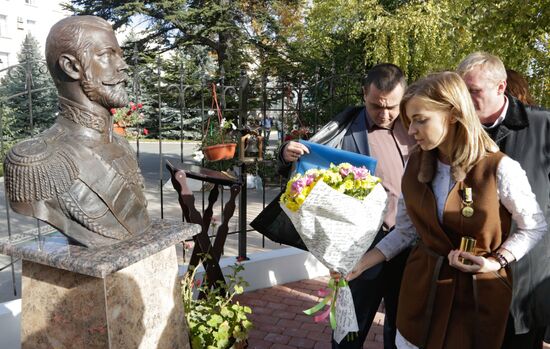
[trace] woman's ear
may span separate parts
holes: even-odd
[[[458,111],[457,110],[453,108],[450,113],[449,116],[449,123],[452,124],[456,123],[458,120],[457,115]]]
[[[70,77],[75,80],[80,80],[82,77],[83,70],[78,60],[73,56],[69,54],[62,54],[58,60],[59,65],[62,71]]]

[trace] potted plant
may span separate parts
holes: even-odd
[[[227,160],[233,158],[236,150],[236,145],[232,131],[236,129],[235,125],[230,121],[228,121],[224,118],[211,120],[210,117],[207,123],[207,128],[202,141],[202,151],[206,159],[210,161]]]
[[[125,136],[126,134],[126,128],[134,126],[140,123],[143,119],[143,114],[141,111],[143,104],[139,103],[130,102],[128,106],[121,108],[112,108],[110,111],[113,117],[113,131],[118,134]]]
[[[236,146],[234,139],[233,131],[237,129],[234,124],[222,117],[222,114],[217,99],[215,84],[212,84],[213,102],[213,110],[215,106],[217,113],[216,118],[214,112],[210,111],[204,132],[201,147],[206,159],[210,161],[226,160],[234,158]]]
[[[243,292],[248,283],[237,274],[245,268],[240,263],[231,266],[232,271],[231,275],[226,275],[227,283],[219,282],[216,288],[209,288],[196,277],[196,269],[187,272],[182,282],[182,295],[186,319],[189,330],[190,341],[192,349],[209,349],[246,348],[247,344],[248,333],[252,327],[252,323],[248,318],[248,314],[251,314],[251,309],[247,306],[240,305],[238,301],[233,301],[234,296]]]

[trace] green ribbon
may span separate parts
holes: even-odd
[[[348,285],[345,279],[342,278],[336,283],[334,279],[330,279],[328,283],[327,287],[331,290],[327,296],[323,298],[320,302],[311,308],[303,311],[306,315],[312,315],[318,312],[323,309],[327,305],[330,300],[329,316],[331,328],[334,330],[336,329],[336,318],[335,314],[336,308],[336,301],[340,288],[348,286]],[[324,314],[315,318],[316,323],[317,322],[327,317]]]

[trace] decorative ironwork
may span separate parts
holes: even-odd
[[[178,140],[180,144],[179,157],[181,163],[192,161],[188,154],[184,154],[184,146],[191,126],[196,126],[205,120],[210,109],[208,86],[215,81],[223,114],[235,120],[240,131],[255,125],[259,115],[262,119],[269,115],[275,118],[279,130],[277,140],[282,141],[296,129],[305,129],[313,133],[346,104],[361,104],[361,92],[360,85],[362,74],[350,72],[343,75],[336,75],[334,71],[317,68],[312,76],[293,79],[263,75],[256,77],[254,73],[242,70],[236,80],[227,77],[232,75],[223,70],[218,73],[218,78],[207,76],[206,71],[206,59],[201,59],[197,70],[186,69],[183,60],[178,63],[179,71],[169,80],[163,68],[163,63],[159,58],[147,65],[138,48],[134,46],[131,58],[129,71],[131,79],[128,84],[134,101],[141,102],[146,93],[154,104],[148,112],[149,118],[153,120],[158,128],[158,146],[159,162],[157,175],[159,186],[157,194],[161,205],[160,215],[164,217],[164,206],[163,185],[166,180],[165,176],[163,146],[167,138]],[[0,75],[13,74],[17,71],[25,73],[26,79],[25,89],[12,95],[0,95],[0,109],[5,108],[10,101],[18,97],[27,97],[29,113],[21,116],[29,123],[29,128],[33,130],[35,120],[29,118],[40,101],[36,100],[36,93],[44,89],[33,89],[32,69],[38,66],[41,71],[46,71],[45,61],[28,60],[19,64],[0,70]],[[246,244],[247,224],[246,217],[247,187],[243,184],[239,196],[239,225],[237,230],[227,234],[239,233],[239,257],[246,257]],[[3,214],[0,213],[0,226],[4,226],[4,234],[12,235],[12,230],[16,231],[20,230],[10,215],[10,210],[6,208]],[[246,183],[246,175],[249,170],[257,167],[260,162],[235,160],[242,183]],[[5,145],[16,140],[5,132],[3,121],[0,117],[0,151],[3,158]],[[171,108],[177,111],[176,122],[169,124],[163,121]],[[141,152],[142,132],[139,128],[135,142],[138,159]],[[262,143],[269,146],[259,150],[259,157],[267,150],[274,150],[274,142],[272,138],[272,143]],[[154,92],[145,88],[145,82],[155,86]],[[224,190],[219,192],[223,203]],[[261,164],[270,163],[272,161],[261,161]],[[5,207],[9,207],[7,195]],[[265,205],[265,190],[262,199]],[[205,127],[196,127],[201,131]],[[164,129],[177,130],[168,132]],[[203,202],[207,201],[203,195]]]

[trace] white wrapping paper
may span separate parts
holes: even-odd
[[[337,271],[344,275],[348,274],[371,245],[382,223],[387,204],[387,195],[381,184],[377,184],[367,197],[362,201],[339,192],[320,180],[311,191],[304,202],[296,212],[289,210],[284,204],[280,205],[292,222],[310,252],[329,269]],[[346,287],[340,289],[336,303],[336,320],[337,326],[334,332],[334,339],[338,344],[350,332],[359,331],[350,289]]]

